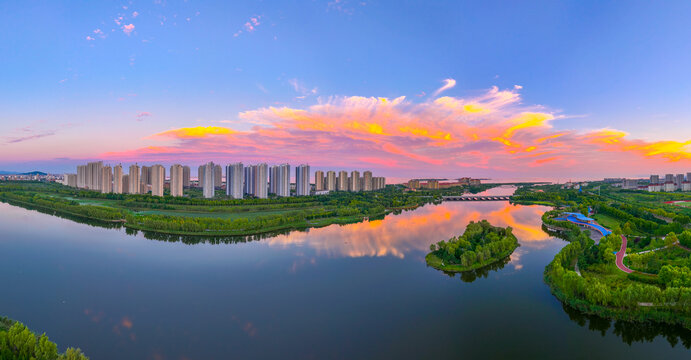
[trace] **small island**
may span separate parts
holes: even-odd
[[[431,252],[425,256],[427,265],[439,270],[450,272],[466,272],[481,268],[506,258],[519,246],[517,239],[513,234],[511,227],[502,228],[493,226],[486,220],[478,222],[470,222],[461,236],[451,238],[447,241],[441,241],[430,246]]]

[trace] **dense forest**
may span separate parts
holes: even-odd
[[[0,360],[88,360],[89,358],[84,355],[80,349],[69,348],[62,354],[58,353],[58,349],[56,344],[50,341],[48,337],[44,334],[38,336],[29,330],[26,326],[3,317],[0,320]]]
[[[426,257],[428,265],[444,271],[470,271],[490,264],[506,257],[512,253],[518,245],[517,238],[513,235],[511,227],[504,228],[492,226],[486,219],[479,222],[470,222],[462,235],[430,245],[431,252]]]

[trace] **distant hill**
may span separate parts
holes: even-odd
[[[47,175],[47,173],[39,171],[34,171],[23,173],[11,171],[0,171],[0,175],[39,175],[44,176],[42,175]]]

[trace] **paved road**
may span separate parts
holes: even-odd
[[[620,250],[616,253],[616,264],[619,269],[627,273],[630,273],[635,272],[623,264],[623,260],[626,254],[627,242],[627,238],[623,235],[621,235],[622,243]]]

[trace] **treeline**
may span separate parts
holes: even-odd
[[[56,344],[50,341],[48,337],[44,334],[38,336],[32,332],[24,325],[18,322],[14,322],[6,318],[0,318],[0,360],[88,360],[89,358],[83,354],[80,349],[68,348],[65,353],[59,354]]]
[[[445,270],[447,265],[460,265],[459,270],[464,268],[469,270],[486,265],[499,260],[509,255],[518,245],[517,238],[513,235],[511,227],[504,228],[492,226],[486,219],[479,222],[470,222],[461,236],[451,238],[447,241],[441,241],[430,246],[431,254],[431,266],[436,263],[434,258],[442,260],[444,265],[442,266]]]
[[[126,226],[146,230],[183,234],[211,234],[215,232],[240,233],[247,233],[279,228],[289,225],[295,227],[308,225],[307,221],[316,219],[336,217],[344,217],[362,215],[358,209],[349,207],[335,209],[327,209],[323,208],[294,211],[282,214],[267,215],[248,218],[227,219],[210,217],[193,217],[162,215],[128,215]]]
[[[651,214],[633,206],[624,204],[616,204],[619,206],[610,206],[603,203],[597,203],[596,210],[601,213],[606,214],[625,222],[622,227],[623,231],[629,234],[635,230],[652,235],[661,236],[673,232],[682,232],[684,228],[682,224],[677,222],[667,223],[652,216]]]

